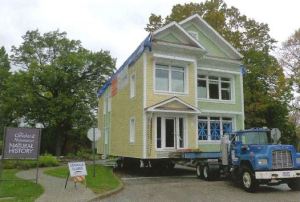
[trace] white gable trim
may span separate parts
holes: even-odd
[[[173,22],[170,23],[163,27],[153,32],[153,36],[154,36],[163,31],[169,28],[174,26],[180,30],[180,31],[184,33],[187,38],[189,39],[195,44],[202,49],[206,51],[206,49],[195,39],[185,30],[179,25],[177,24],[179,23]]]
[[[197,108],[187,103],[176,97],[172,97],[174,98],[171,98],[159,103],[148,108],[147,111],[152,112],[165,112],[182,113],[200,113],[200,110]],[[182,104],[188,108],[192,109],[194,111],[190,111],[174,110],[165,110],[155,109],[161,106],[165,105],[171,102],[173,102],[176,101]]]
[[[230,49],[241,58],[243,58],[243,54],[242,56],[230,43],[226,40],[213,28],[201,17],[197,14],[195,14],[185,19],[180,22],[179,21],[179,25],[185,24],[187,22],[195,18],[196,19],[197,19],[205,25],[206,25],[208,29],[209,29],[221,39],[221,41],[222,41],[228,46],[229,46]]]

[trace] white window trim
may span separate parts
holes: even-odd
[[[136,74],[134,73],[133,72],[130,76],[130,98],[134,98],[136,95]]]
[[[135,137],[136,133],[135,135],[136,129],[136,121],[135,117],[131,117],[129,121],[129,143],[135,143]],[[132,120],[134,124],[134,125],[133,129],[132,127]]]
[[[164,63],[160,63],[154,62],[153,73],[153,86],[154,94],[168,94],[172,95],[176,94],[177,95],[188,95],[189,91],[188,73],[188,66],[186,65],[178,65],[178,66],[183,68],[184,76],[184,90],[185,91],[181,92],[172,91],[172,77],[171,79],[172,67],[174,66]],[[168,66],[168,87],[169,88],[168,91],[162,90],[156,90],[156,65],[161,65]],[[174,65],[175,68],[177,66],[175,65]]]
[[[172,115],[159,114],[153,119],[154,123],[153,125],[154,127],[155,135],[154,140],[155,142],[154,143],[156,151],[173,151],[179,149],[187,149],[188,147],[188,124],[187,118],[185,115],[181,115],[179,116],[171,114]],[[176,125],[175,132],[177,137],[174,139],[174,147],[165,147],[165,119],[169,119],[167,118],[174,119],[175,119],[175,127]],[[179,144],[179,137],[178,139],[179,133],[179,118],[183,118],[184,130],[183,129],[184,135],[184,147],[180,148],[178,142]],[[160,117],[161,119],[161,148],[157,148],[157,118]],[[176,148],[175,146],[176,144]]]
[[[236,129],[236,118],[235,116],[225,115],[213,115],[215,114],[210,115],[205,115],[200,115],[200,116],[207,117],[206,122],[207,120],[207,127],[208,139],[206,140],[199,140],[198,137],[198,121],[201,120],[205,120],[203,119],[198,119],[198,116],[197,119],[197,126],[196,124],[197,132],[197,139],[199,144],[203,144],[210,143],[214,144],[215,143],[219,143],[222,141],[220,140],[211,140],[210,127],[210,122],[211,122],[210,118],[213,117],[218,117],[220,122],[220,126],[222,125],[223,126],[223,118],[231,118],[232,120],[231,119],[232,126],[232,130],[235,131]],[[224,127],[220,127],[220,137],[223,135],[223,128]],[[225,121],[226,123],[226,120]]]
[[[197,81],[200,80],[205,80],[206,82],[206,89],[207,91],[206,96],[208,97],[204,98],[199,98],[198,95],[198,89],[197,92],[197,100],[200,101],[218,103],[234,104],[236,103],[235,92],[235,80],[233,75],[225,75],[213,74],[205,72],[203,73],[201,73],[199,74],[205,76],[205,78],[198,78],[198,73],[197,76]],[[218,81],[219,99],[213,99],[209,98],[209,76],[213,76],[218,77]],[[230,87],[231,99],[229,100],[225,100],[221,99],[222,95],[221,94],[221,77],[230,79],[231,80],[227,83],[230,83]],[[196,87],[197,89],[198,87],[198,82]]]

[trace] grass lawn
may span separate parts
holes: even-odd
[[[32,181],[25,181],[21,180],[23,181],[1,181],[0,184],[0,200],[1,202],[8,201],[24,201],[28,202],[33,201],[37,198],[43,193],[43,189],[42,186]],[[2,175],[2,179],[20,179],[15,176],[15,174],[19,171],[15,169],[4,169]]]
[[[87,171],[88,175],[86,177],[87,186],[96,193],[103,193],[113,189],[117,188],[120,184],[121,183],[118,177],[115,176],[110,168],[99,165],[96,165],[96,175],[97,176],[93,177],[93,165],[87,165]],[[43,173],[53,176],[62,178],[66,178],[68,174],[68,168],[67,166],[65,167],[61,167],[48,170],[47,170]]]

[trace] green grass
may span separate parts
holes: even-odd
[[[90,189],[96,193],[103,193],[114,189],[118,187],[121,183],[119,179],[113,174],[112,169],[98,165],[96,165],[96,177],[93,177],[93,165],[88,165],[87,167],[87,171],[88,175],[86,177],[86,181],[87,185]],[[66,178],[68,174],[68,168],[66,167],[60,167],[53,169],[47,170],[43,173],[53,176],[62,178]]]
[[[1,181],[0,184],[0,200],[1,202],[6,201],[4,202],[13,201],[24,201],[28,202],[33,201],[39,197],[43,192],[43,190],[42,186],[32,181],[25,181],[21,180],[23,181]],[[15,174],[19,171],[15,169],[10,169],[8,170],[4,169],[2,175],[2,179],[21,179],[15,176]]]

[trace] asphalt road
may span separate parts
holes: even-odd
[[[209,182],[198,179],[194,176],[195,172],[193,169],[184,169],[176,167],[172,172],[159,173],[151,171],[117,171],[117,174],[120,175],[126,187],[120,192],[107,198],[100,200],[105,202],[118,201],[126,202],[141,201],[180,201],[188,202],[186,201],[213,202],[257,202],[300,202],[300,192],[292,191],[286,185],[272,186],[261,186],[257,193],[247,193],[235,184],[227,180],[222,180]]]

